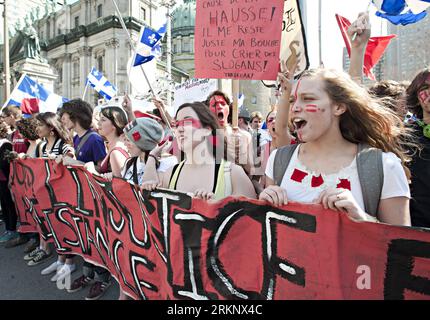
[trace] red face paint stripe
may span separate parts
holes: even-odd
[[[428,89],[421,91],[418,95],[421,102],[425,102],[430,95],[430,90]]]
[[[310,112],[314,113],[318,111],[317,105],[310,104],[305,106],[305,110],[306,112]]]

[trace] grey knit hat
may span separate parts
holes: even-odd
[[[150,118],[138,118],[131,122],[125,127],[124,132],[128,139],[132,142],[143,151],[150,151],[156,147],[158,143],[162,141],[164,133],[162,126],[156,121]]]

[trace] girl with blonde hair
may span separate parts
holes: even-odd
[[[363,221],[379,221],[391,224],[410,225],[409,203],[410,195],[405,165],[410,160],[406,153],[405,141],[409,141],[407,132],[398,116],[392,111],[369,95],[367,91],[356,83],[345,73],[332,70],[318,69],[304,72],[294,86],[290,84],[288,71],[280,77],[284,90],[283,94],[291,98],[279,108],[288,108],[290,122],[293,126],[299,140],[298,144],[280,148],[271,154],[266,171],[267,188],[260,194],[260,198],[276,205],[286,204],[288,200],[307,203],[321,203],[324,207],[337,211],[344,211],[350,218]],[[277,157],[277,153],[287,155],[288,157]],[[279,172],[282,165],[284,170]]]

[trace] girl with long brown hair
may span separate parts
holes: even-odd
[[[290,97],[289,101],[280,107],[289,109],[290,120],[298,137],[299,144],[286,147],[291,151],[291,157],[280,179],[276,177],[275,159],[279,149],[270,156],[266,170],[267,188],[260,194],[260,199],[266,200],[276,205],[282,205],[289,200],[308,203],[321,203],[324,207],[337,211],[345,211],[349,217],[357,220],[376,221],[400,225],[410,225],[409,204],[410,194],[405,167],[408,158],[404,141],[409,141],[407,131],[397,115],[368,94],[365,89],[357,84],[345,73],[332,70],[318,69],[304,72],[294,86],[284,77],[284,94]],[[383,178],[381,189],[369,194],[363,172],[360,177],[359,173],[362,163],[362,152],[374,153],[381,166],[374,176]],[[380,194],[374,202],[374,209],[369,210],[368,200],[376,195]],[[369,172],[374,169],[364,166]]]
[[[170,189],[193,193],[196,198],[219,200],[231,195],[244,196],[251,198],[256,197],[252,183],[241,167],[225,160],[223,156],[223,133],[214,114],[203,103],[195,102],[181,105],[176,114],[175,134],[180,148],[185,154],[185,160],[164,173],[157,174],[155,167],[155,161],[163,148],[158,147],[150,152],[144,177],[144,188],[150,190],[159,186]],[[203,179],[195,177],[205,177]]]

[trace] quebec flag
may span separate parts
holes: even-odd
[[[414,23],[419,21],[423,19],[427,14],[426,10],[430,5],[430,0],[373,0],[373,2],[377,8],[376,15],[387,20],[396,25],[400,24],[405,25]]]
[[[25,74],[21,76],[21,77],[17,85],[12,92],[9,98],[5,103],[1,109],[9,105],[15,105],[20,107],[23,101],[30,99],[37,99],[38,108],[38,112],[42,113],[47,112],[56,112],[61,107],[63,103],[69,100],[47,90],[42,86]]]
[[[117,95],[117,88],[108,81],[106,77],[94,67],[93,67],[88,75],[87,80],[87,86],[89,82],[89,84],[102,96],[108,101],[113,97]]]
[[[138,44],[136,50],[136,54],[133,63],[133,67],[143,64],[152,60],[157,56],[161,56],[161,50],[160,43],[162,39],[166,32],[166,25],[165,23],[157,32],[147,26],[143,26],[140,35]]]

